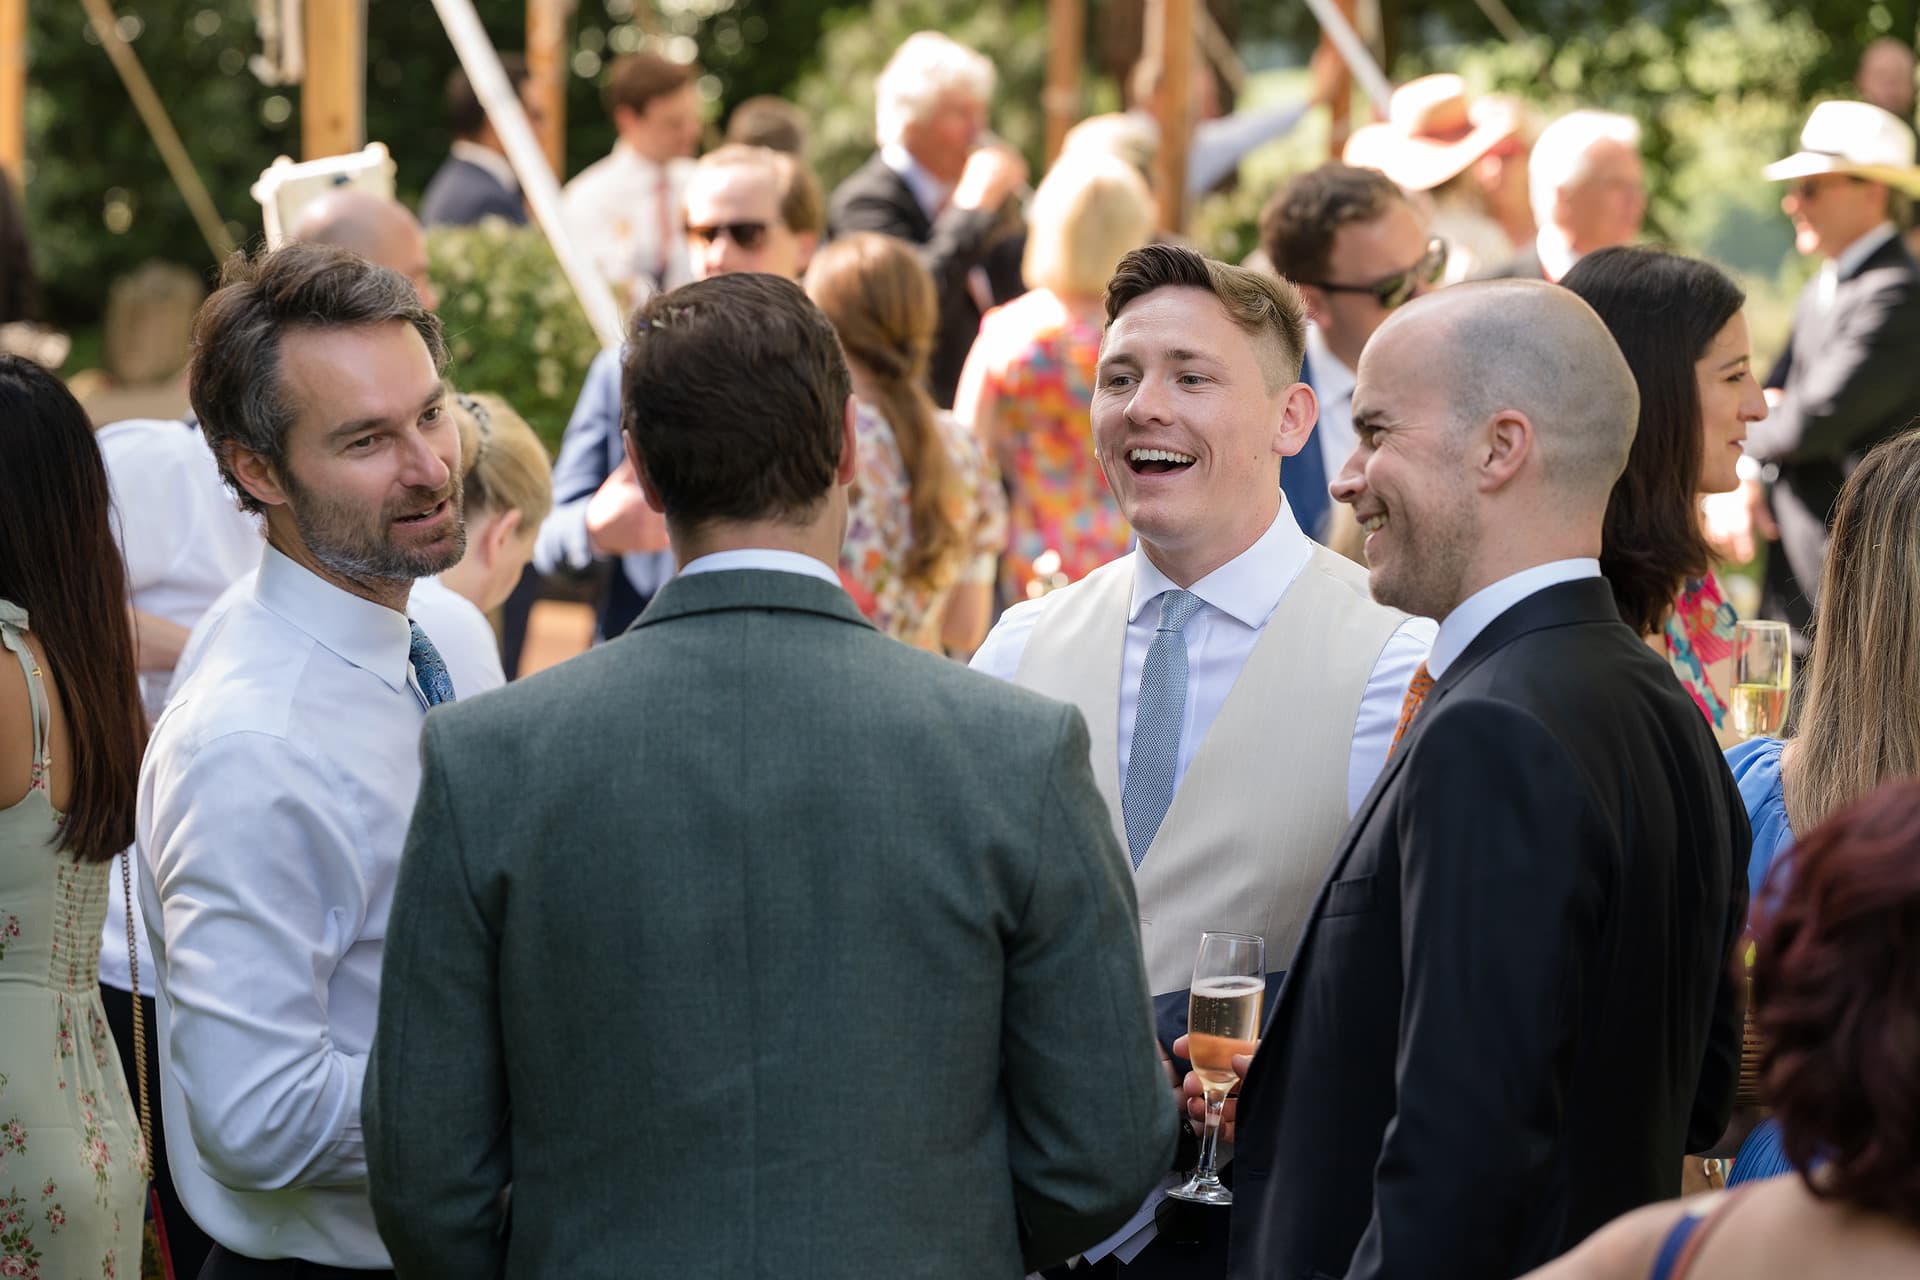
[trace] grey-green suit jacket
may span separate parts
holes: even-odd
[[[364,1099],[373,1207],[401,1277],[1014,1277],[1090,1246],[1121,1223],[1170,1163],[1177,1113],[1152,1044],[1131,877],[1090,772],[1087,733],[1078,712],[896,643],[869,628],[840,589],[804,575],[747,570],[685,576],[665,587],[629,634],[548,672],[427,718],[422,783],[388,929],[379,1023]],[[512,1183],[510,1231],[498,1205]]]

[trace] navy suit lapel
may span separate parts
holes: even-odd
[[[1283,461],[1281,468],[1281,488],[1300,528],[1315,540],[1324,541],[1327,518],[1331,508],[1319,432],[1316,425],[1299,452]],[[1313,387],[1310,362],[1303,356],[1300,380]]]

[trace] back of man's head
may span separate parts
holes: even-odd
[[[425,235],[415,215],[397,200],[360,190],[341,188],[315,199],[303,209],[287,235],[288,242],[343,248],[377,265],[400,273],[412,282],[423,304],[430,309],[437,307],[438,297],[429,277]]]
[[[804,159],[807,150],[808,122],[806,115],[797,105],[776,95],[757,95],[740,102],[729,116],[725,135],[727,143],[763,147]]]
[[[464,69],[456,67],[449,75],[446,88],[446,98],[449,126],[454,138],[472,141],[480,137],[488,124],[486,112]],[[529,76],[529,70],[525,58],[518,54],[504,54],[500,60],[509,81],[516,93],[522,93]]]
[[[1534,474],[1549,503],[1597,521],[1625,465],[1637,429],[1639,394],[1632,372],[1608,329],[1591,307],[1571,291],[1539,281],[1502,280],[1455,287],[1416,301],[1389,319],[1375,336],[1375,345],[1392,335],[1394,345],[1378,352],[1379,359],[1408,362],[1445,387],[1446,405],[1456,430],[1467,435],[1482,431],[1504,413],[1522,413],[1532,426],[1538,464]],[[1365,360],[1372,364],[1376,349],[1370,345]]]
[[[833,328],[795,282],[763,273],[715,276],[648,300],[635,315],[623,366],[623,426],[672,527],[685,532],[715,523],[779,521],[802,526],[815,515],[837,480],[850,378]]]

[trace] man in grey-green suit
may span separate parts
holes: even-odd
[[[388,926],[378,1031],[367,1073],[364,1109],[373,1208],[399,1277],[876,1277],[1016,1278],[1087,1248],[1120,1226],[1169,1164],[1177,1116],[1152,1038],[1131,875],[1094,782],[1080,713],[880,636],[859,616],[834,573],[854,467],[853,402],[833,331],[792,282],[733,274],[654,298],[637,317],[623,388],[629,449],[649,501],[665,513],[681,571],[626,635],[558,668],[427,718],[422,782]]]

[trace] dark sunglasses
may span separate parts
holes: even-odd
[[[758,249],[764,241],[770,225],[763,221],[746,221],[703,226],[690,225],[685,229],[689,238],[703,245],[710,244],[723,236],[733,241],[740,249],[751,252]]]
[[[1409,301],[1420,284],[1437,284],[1443,275],[1448,258],[1448,247],[1443,239],[1436,237],[1430,240],[1422,257],[1411,267],[1367,284],[1348,284],[1302,281],[1329,293],[1351,293],[1371,295],[1385,310],[1393,310]]]
[[[1837,178],[1851,184],[1862,184],[1867,180],[1857,175],[1825,173],[1802,178],[1790,188],[1792,192],[1801,202],[1813,200],[1827,186],[1840,184],[1824,182],[1824,179]]]

